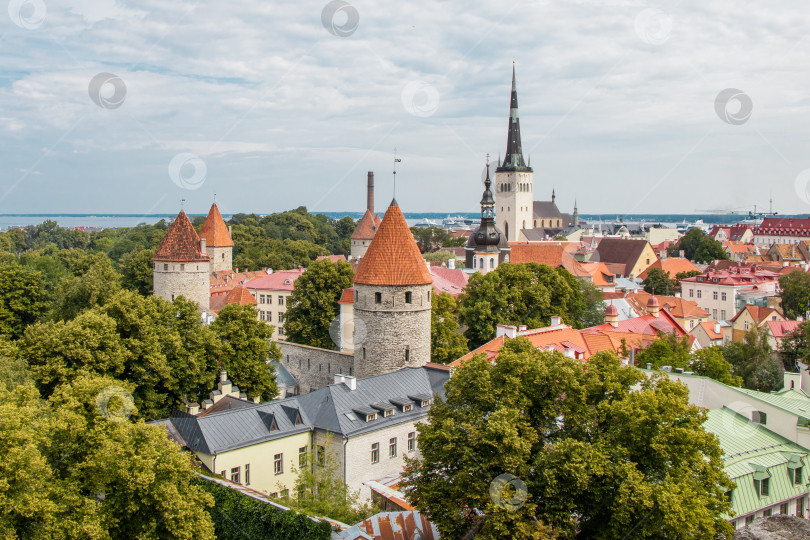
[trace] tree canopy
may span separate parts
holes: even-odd
[[[337,344],[329,333],[338,314],[338,301],[344,289],[352,287],[354,274],[349,263],[344,261],[333,262],[327,259],[312,262],[308,269],[295,281],[294,288],[288,301],[284,327],[287,338],[291,342],[333,350]]]
[[[688,402],[688,389],[664,376],[647,379],[636,369],[621,366],[617,357],[602,352],[585,363],[558,354],[536,351],[526,339],[508,341],[495,364],[478,355],[458,368],[445,387],[445,401],[437,400],[428,413],[428,422],[418,426],[421,458],[408,460],[404,474],[405,489],[410,501],[438,527],[443,537],[460,538],[471,532],[483,538],[620,538],[636,526],[633,538],[712,538],[720,534],[731,535],[731,528],[721,515],[731,509],[724,493],[734,486],[724,472],[718,440],[702,428],[706,412]]]
[[[795,319],[800,316],[805,317],[808,310],[810,310],[810,273],[799,270],[779,276],[779,283],[781,290],[781,306],[785,316],[789,319]]]
[[[644,290],[649,293],[668,296],[676,290],[677,282],[670,278],[670,273],[666,272],[659,268],[652,268],[647,271],[647,277],[644,281]]]
[[[446,364],[454,361],[468,352],[467,341],[461,332],[457,317],[458,304],[456,298],[445,292],[432,295],[431,328],[431,362]]]
[[[467,327],[465,334],[471,347],[477,347],[495,336],[495,324],[527,325],[530,329],[549,325],[551,316],[560,316],[564,322],[578,328],[583,327],[583,323],[604,314],[604,306],[598,294],[583,294],[588,286],[564,269],[533,263],[507,263],[486,274],[475,273],[471,276],[465,294],[459,298],[459,321]]]
[[[669,250],[670,255],[676,256],[680,251],[684,251],[686,258],[693,261],[704,263],[708,263],[714,260],[728,260],[729,256],[725,251],[721,243],[709,237],[702,229],[696,227],[687,231],[685,235],[679,239],[676,245]]]

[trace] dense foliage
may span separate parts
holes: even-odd
[[[507,263],[498,266],[495,270],[485,274],[476,273],[471,276],[465,294],[459,298],[459,320],[467,327],[465,334],[471,347],[477,347],[495,336],[495,324],[525,325],[531,329],[549,325],[551,316],[560,316],[563,322],[578,328],[589,326],[600,319],[604,320],[604,305],[600,294],[590,286],[563,269],[535,263]]]
[[[438,251],[441,247],[461,247],[465,245],[467,241],[467,237],[458,236],[454,236],[448,231],[444,229],[436,227],[411,227],[410,229],[422,254]]]
[[[214,525],[215,537],[220,540],[266,539],[271,540],[306,540],[329,539],[331,535],[331,527],[325,521],[314,521],[308,517],[293,511],[284,511],[242,494],[237,491],[205,479],[198,479],[193,483],[214,498],[214,505],[208,509]]]
[[[786,318],[795,320],[798,316],[805,317],[810,307],[810,273],[799,270],[779,276],[779,283],[781,290],[781,306]]]
[[[696,262],[707,263],[717,260],[728,260],[729,256],[725,251],[721,243],[711,238],[700,228],[691,228],[684,236],[680,238],[676,245],[669,250],[669,254],[676,257],[680,251],[684,251],[685,258]]]
[[[408,460],[403,478],[410,501],[439,528],[443,538],[460,538],[472,532],[481,538],[621,538],[636,526],[633,538],[712,538],[719,534],[731,535],[730,525],[720,516],[731,509],[724,493],[734,485],[724,473],[720,446],[714,435],[704,432],[705,411],[688,403],[688,389],[664,377],[646,378],[639,370],[621,367],[617,357],[601,352],[585,363],[558,354],[537,351],[523,338],[509,341],[493,364],[480,354],[458,368],[446,386],[445,402],[438,401],[430,409],[427,423],[418,425],[421,459]]]
[[[676,280],[670,278],[670,273],[666,272],[659,268],[652,268],[647,270],[647,276],[643,283],[644,283],[644,290],[651,294],[663,295],[668,296],[676,291],[677,284]]]
[[[131,386],[111,378],[79,376],[69,384],[58,387],[48,401],[43,401],[33,386],[18,386],[12,392],[0,385],[0,486],[0,532],[4,537],[39,538],[156,538],[213,539],[213,521],[205,510],[214,500],[192,482],[193,474],[190,461],[159,427],[125,421],[131,407],[128,396]]]
[[[333,262],[327,259],[312,262],[306,272],[297,279],[289,299],[285,319],[284,327],[288,341],[320,348],[335,349],[337,345],[337,331],[338,301],[344,289],[352,287],[354,273],[349,263],[344,261]]]
[[[467,341],[461,332],[456,313],[458,308],[458,301],[448,293],[444,292],[440,294],[432,294],[431,329],[431,361],[436,363],[447,364],[454,361],[468,352]]]

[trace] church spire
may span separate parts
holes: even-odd
[[[502,164],[499,170],[510,171],[531,171],[531,167],[527,167],[523,157],[520,131],[516,85],[515,67],[513,63],[510,112],[506,155]]]

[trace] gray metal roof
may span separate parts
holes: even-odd
[[[285,366],[278,362],[268,362],[268,364],[273,366],[275,370],[275,375],[278,388],[292,387],[298,385],[298,382],[293,375],[289,372]]]
[[[195,416],[176,410],[169,420],[189,448],[194,451],[212,455],[315,429],[323,430],[345,437],[420,418],[426,414],[430,406],[421,407],[421,400],[444,395],[444,386],[450,375],[448,370],[429,367],[399,369],[395,372],[357,380],[355,390],[350,390],[345,383],[333,384],[304,395],[208,414],[204,416]],[[392,416],[377,415],[377,419],[367,422],[356,411],[378,412],[371,406],[377,404],[397,404],[405,395],[417,400],[411,411],[403,412],[400,405]]]

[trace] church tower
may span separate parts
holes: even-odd
[[[206,251],[205,241],[199,238],[185,212],[181,210],[177,217],[168,229],[167,233],[153,257],[153,293],[171,302],[180,295],[195,302],[203,309],[208,311],[210,303],[210,259]]]
[[[521,239],[521,229],[533,228],[533,171],[531,167],[526,165],[522,152],[516,85],[515,69],[513,65],[510,112],[506,155],[503,162],[496,170],[496,206],[507,241],[516,241]]]
[[[394,371],[404,367],[419,367],[430,361],[431,305],[432,276],[428,270],[399,206],[394,199],[387,210],[365,254],[360,260],[354,279],[354,314],[355,320],[354,369],[355,377],[362,378]],[[364,335],[361,342],[359,332]]]
[[[489,157],[487,157],[485,188],[481,203],[481,219],[479,228],[471,234],[465,247],[466,261],[466,268],[470,268],[484,274],[496,268],[500,263],[508,262],[510,249],[505,236],[496,226],[495,211],[495,202],[491,189],[491,182],[489,172]]]
[[[199,237],[206,242],[205,252],[209,255],[211,262],[210,272],[221,271],[228,271],[232,269],[232,255],[233,243],[229,229],[225,223],[219,210],[214,202],[200,230]]]

